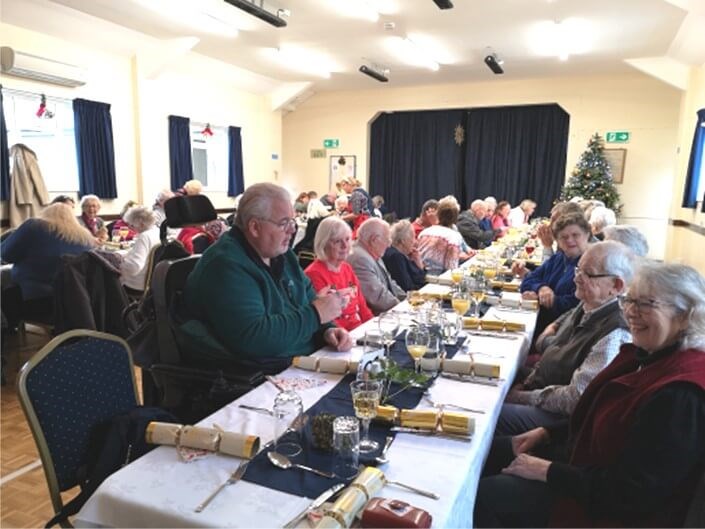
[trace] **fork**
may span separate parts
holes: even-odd
[[[485,414],[485,411],[476,409],[469,408],[455,404],[451,403],[436,403],[431,397],[431,396],[425,393],[423,396],[431,405],[433,407],[440,409],[446,407],[450,407],[472,413]]]

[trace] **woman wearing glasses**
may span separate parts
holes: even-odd
[[[488,462],[495,470],[507,465],[500,474],[481,479],[475,507],[475,525],[479,527],[500,526],[592,526],[683,527],[691,501],[698,508],[694,490],[705,469],[705,283],[705,279],[693,268],[678,264],[648,263],[641,267],[621,304],[634,342],[623,345],[617,357],[590,384],[576,406],[568,427],[538,428],[517,436],[496,439]],[[567,458],[556,457],[561,446],[566,447]]]
[[[574,270],[581,256],[587,249],[591,235],[591,227],[582,214],[572,214],[559,217],[552,225],[553,236],[557,241],[559,251],[535,270],[525,276],[520,287],[523,299],[538,300],[540,308],[533,336],[539,336],[547,325],[578,304],[578,300],[575,296]],[[524,270],[514,270],[521,274]]]
[[[623,244],[613,241],[591,244],[580,259],[575,271],[576,296],[581,302],[548,326],[536,341],[536,349],[542,356],[526,377],[520,377],[507,396],[498,420],[495,435],[515,435],[540,426],[548,426],[562,422],[572,413],[581,395],[592,379],[616,357],[622,344],[632,341],[616,297],[622,294],[633,277],[634,253]]]

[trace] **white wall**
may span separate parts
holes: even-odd
[[[642,74],[636,73],[619,76],[591,76],[515,81],[494,80],[487,82],[394,89],[393,85],[362,91],[318,93],[283,119],[284,181],[298,191],[312,189],[323,192],[328,186],[328,159],[310,159],[310,149],[322,148],[323,138],[340,138],[341,148],[328,150],[328,155],[357,155],[358,174],[363,182],[367,181],[368,155],[368,122],[380,111],[492,106],[557,102],[570,114],[570,132],[567,159],[567,175],[574,168],[592,133],[626,129],[632,133],[632,140],[624,146],[627,150],[624,184],[618,186],[624,202],[623,221],[638,225],[648,235],[653,257],[662,258],[664,253],[667,222],[671,198],[681,93],[676,89]]]

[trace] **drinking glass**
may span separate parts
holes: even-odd
[[[468,292],[462,289],[458,289],[452,293],[451,304],[453,309],[459,316],[463,316],[470,308],[470,301],[469,297]]]
[[[121,226],[119,229],[119,233],[121,241],[125,241],[127,238],[129,234],[129,227],[125,226]]]
[[[475,303],[475,309],[474,316],[479,319],[480,315],[479,308],[481,303],[484,299],[486,294],[486,288],[487,284],[484,279],[477,278],[473,278],[468,284],[469,291]]]
[[[449,345],[455,345],[458,338],[458,334],[462,328],[462,317],[454,311],[449,310],[445,310],[443,314],[443,334],[444,342]]]
[[[116,228],[112,230],[111,237],[111,241],[114,243],[119,243],[120,241],[121,236],[120,234],[120,230]]]
[[[358,468],[360,444],[359,433],[359,422],[356,417],[346,416],[342,416],[334,419],[333,426],[333,444],[335,452],[335,456],[333,472],[335,476],[345,480],[352,478],[359,472]]]
[[[464,270],[460,268],[456,268],[451,271],[451,278],[454,284],[459,284],[463,278],[464,274]]]
[[[430,333],[429,338],[428,345],[424,354],[419,360],[419,365],[421,373],[432,377],[436,376],[440,367],[440,354],[443,346],[441,334],[434,333]]]
[[[295,392],[290,390],[281,392],[276,396],[273,408],[275,443],[275,450],[280,453],[290,457],[295,456],[302,452],[301,441],[301,431],[303,420],[303,407],[301,397]]]
[[[386,355],[389,356],[391,348],[399,331],[400,323],[398,315],[394,312],[390,311],[381,314],[378,319],[378,326],[383,336],[383,341],[385,348]]]
[[[430,340],[430,333],[425,327],[419,326],[413,326],[407,331],[405,339],[407,351],[414,360],[415,364],[415,368],[418,373],[419,370],[421,357],[426,353]]]
[[[377,408],[379,403],[382,386],[380,381],[374,380],[356,380],[350,384],[354,408],[356,417],[362,422],[363,434],[359,444],[359,452],[364,453],[373,452],[379,448],[379,443],[373,440],[369,439],[369,426],[370,422],[377,414]]]
[[[418,311],[425,301],[423,296],[420,291],[412,290],[407,293],[407,300],[412,309],[413,312]]]

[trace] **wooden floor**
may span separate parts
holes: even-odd
[[[53,515],[53,511],[44,474],[35,445],[22,411],[15,390],[15,380],[20,367],[49,340],[49,336],[38,329],[29,329],[36,332],[26,332],[23,339],[19,336],[8,336],[3,347],[3,356],[7,362],[3,369],[7,383],[1,390],[0,425],[0,528],[42,528]],[[63,496],[65,501],[79,493],[77,488],[66,492]]]

